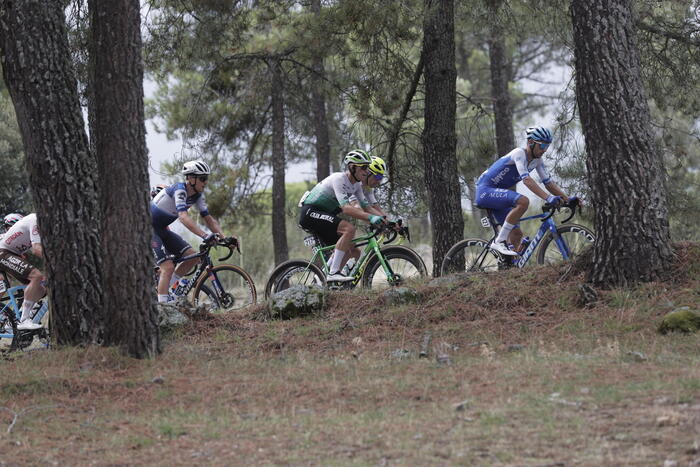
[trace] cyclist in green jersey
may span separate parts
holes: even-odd
[[[351,245],[356,232],[355,225],[338,217],[339,213],[377,225],[385,222],[383,217],[365,210],[369,205],[363,193],[362,182],[367,176],[372,159],[365,151],[357,149],[347,153],[344,159],[346,170],[332,174],[317,185],[302,198],[299,223],[304,229],[314,232],[325,245],[336,244],[335,250],[330,260],[328,282],[340,282],[351,281],[352,277],[345,276],[339,272],[350,257],[359,257],[360,252]]]

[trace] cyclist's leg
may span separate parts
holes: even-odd
[[[6,272],[19,281],[25,284],[28,284],[23,293],[24,298],[22,307],[23,317],[27,318],[32,306],[46,294],[46,290],[42,283],[44,277],[41,271],[25,260],[20,256],[6,250],[0,250],[0,271]]]
[[[342,219],[337,228],[337,232],[340,236],[339,240],[337,241],[333,257],[329,266],[329,271],[331,275],[338,273],[346,262],[350,256],[347,254],[353,247],[352,240],[355,236],[356,230],[355,226],[351,223]]]
[[[521,217],[527,209],[529,202],[528,198],[510,189],[495,188],[487,186],[478,186],[476,194],[479,207],[492,210],[496,220],[501,226],[492,248],[496,249],[503,254],[514,255],[515,253],[510,250],[506,244],[511,232]]]
[[[168,229],[168,230],[158,233],[161,239],[166,252],[177,257],[192,255],[196,253],[192,247],[178,234]],[[187,273],[199,262],[198,258],[178,263],[174,270],[174,272],[170,274],[168,284],[170,286],[183,275]]]
[[[157,288],[158,302],[167,302],[168,300],[169,284],[175,268],[174,262],[170,258],[171,253],[168,252],[161,237],[164,229],[154,229],[154,233],[152,237],[152,244],[151,244],[156,264],[159,268],[159,272]]]
[[[334,214],[316,209],[312,206],[306,205],[301,208],[299,223],[301,227],[315,233],[324,245],[336,245],[336,251],[342,239],[342,234],[340,231],[342,223],[352,226],[353,231],[350,235],[349,245],[345,248],[349,249],[352,244],[351,241],[354,234],[354,227],[348,221],[343,221]],[[344,260],[345,253],[344,250],[340,256],[340,261]],[[336,261],[335,251],[333,256],[330,260],[332,263]]]

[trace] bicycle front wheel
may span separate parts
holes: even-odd
[[[253,281],[246,271],[237,266],[231,265],[219,265],[212,268],[208,274],[202,276],[195,287],[193,294],[195,305],[206,304],[211,311],[227,312],[243,308],[256,302],[257,298],[257,292]]]
[[[538,250],[537,260],[538,264],[554,264],[559,263],[565,260],[570,260],[580,253],[587,247],[593,244],[595,237],[594,233],[586,227],[576,224],[568,224],[557,227],[557,233],[560,239],[558,243],[550,232],[543,240]]]
[[[374,254],[369,260],[362,278],[362,285],[367,288],[378,289],[386,288],[392,286],[399,286],[416,279],[427,276],[427,270],[423,261],[417,253],[409,248],[397,245],[383,248],[381,251],[387,265],[392,272],[393,280],[389,279],[378,257]]]
[[[498,270],[499,259],[496,254],[487,248],[488,241],[478,238],[467,238],[457,243],[450,248],[444,258],[441,267],[441,275],[445,275],[463,272],[489,272]]]
[[[295,285],[317,285],[321,287],[325,286],[325,275],[319,267],[312,263],[302,260],[289,260],[277,266],[271,275],[266,285],[265,292],[265,298],[267,299],[273,294],[291,287]]]

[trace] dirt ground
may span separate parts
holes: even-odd
[[[0,387],[0,465],[111,465],[134,464],[171,465],[195,464],[222,465],[700,465],[700,343],[697,335],[657,334],[656,326],[663,315],[684,305],[697,310],[700,297],[700,246],[677,245],[677,264],[667,280],[624,290],[596,290],[598,301],[585,307],[581,299],[582,272],[569,266],[540,267],[420,284],[418,303],[388,306],[379,292],[356,291],[330,294],[328,309],[323,315],[285,321],[260,321],[260,305],[232,315],[200,320],[166,336],[164,353],[155,360],[140,361],[126,358],[113,349],[95,348],[24,352],[0,361],[3,378]]]

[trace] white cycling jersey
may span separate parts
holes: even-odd
[[[362,208],[368,205],[364,195],[361,182],[352,183],[344,172],[338,172],[330,175],[315,186],[303,200],[303,205],[312,205],[320,210],[336,214],[340,212],[343,206],[357,200]]]
[[[191,206],[195,206],[203,218],[209,215],[207,204],[203,193],[197,193],[191,196],[187,195],[186,187],[184,182],[178,182],[163,189],[155,196],[151,202],[151,212],[153,225],[159,227],[164,227],[175,221],[178,217],[178,212],[186,212]]]
[[[41,239],[39,233],[36,214],[32,213],[24,217],[15,223],[4,235],[0,244],[0,249],[7,250],[15,254],[20,255],[30,249],[33,243],[41,243]]]

